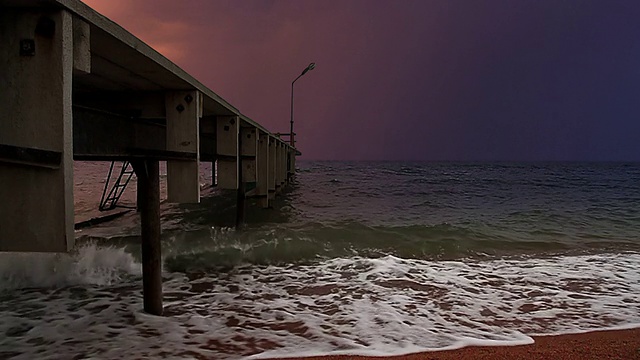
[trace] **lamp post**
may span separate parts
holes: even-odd
[[[294,105],[294,84],[298,79],[304,75],[309,71],[314,69],[315,67],[315,63],[310,63],[296,79],[294,79],[291,85],[291,102],[290,125],[290,145],[294,148],[295,148],[294,121],[293,113]]]

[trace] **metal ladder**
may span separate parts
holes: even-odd
[[[111,179],[116,161],[112,161],[105,184],[99,207],[99,211],[106,211],[111,210],[117,207],[117,203],[122,195],[126,187],[134,174],[134,170],[129,161],[122,162],[121,168],[117,178],[107,195],[107,189],[110,187]],[[125,205],[120,207],[126,207]]]

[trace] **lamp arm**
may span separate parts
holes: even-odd
[[[293,130],[294,124],[293,114],[294,108],[294,84],[302,75],[302,74],[296,78],[291,84],[291,101],[290,106],[291,104],[290,117],[290,143],[293,148],[295,146],[295,142],[294,138],[295,138]]]
[[[292,81],[291,86],[291,99],[290,122],[290,142],[291,146],[295,148],[295,135],[293,125],[294,127],[294,120],[293,116],[294,106],[294,84],[297,80],[315,67],[315,63],[311,63],[308,67],[304,69],[302,73]]]

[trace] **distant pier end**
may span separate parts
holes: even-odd
[[[130,160],[141,182],[138,189],[148,195],[141,207],[143,250],[151,255],[151,261],[143,255],[144,272],[159,272],[159,201],[156,195],[158,161],[167,161],[168,202],[195,203],[200,202],[199,162],[218,162],[218,184],[221,188],[241,191],[238,197],[257,196],[260,206],[269,207],[275,193],[280,191],[294,173],[296,149],[258,123],[242,114],[234,107],[156,51],[118,25],[77,0],[0,0],[0,84],[0,220],[0,251],[65,252],[74,246],[73,160],[107,161]],[[150,313],[161,313],[161,303],[154,302]],[[158,277],[155,273],[154,284],[148,288],[156,293]]]

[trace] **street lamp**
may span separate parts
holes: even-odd
[[[294,105],[294,84],[298,79],[304,75],[309,71],[314,69],[315,67],[315,63],[310,63],[296,79],[292,81],[291,88],[291,103],[290,126],[290,145],[294,148],[295,148],[294,131],[294,127],[293,129],[294,123],[293,113]]]

